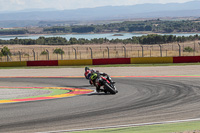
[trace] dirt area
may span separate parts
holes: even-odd
[[[110,75],[111,76],[157,76],[176,75],[200,75],[200,65],[190,65],[186,66],[166,66],[146,67],[94,67],[94,69],[101,71],[99,72],[104,72]],[[84,68],[49,68],[45,69],[0,69],[0,76],[83,76],[84,72]]]
[[[22,60],[20,61],[39,60],[63,60],[76,59],[74,58],[81,59],[102,58],[108,58],[130,57],[157,57],[162,56],[164,57],[179,56],[179,48],[178,43],[165,44],[158,46],[160,45],[142,45],[142,46],[138,44],[111,44],[107,43],[109,44],[101,44],[79,45],[1,45],[0,48],[3,48],[3,46],[7,46],[10,50],[12,54],[13,55],[9,58],[12,59],[9,61],[17,61]],[[181,49],[181,55],[184,56],[189,56],[200,55],[200,46],[198,41],[195,42],[194,41],[190,42],[180,43]],[[57,48],[61,48],[64,52],[64,54],[62,55],[53,54],[53,51]],[[184,48],[187,48],[185,47],[189,47],[196,51],[194,52],[183,52]],[[49,56],[47,55],[41,55],[42,52],[47,50],[49,52]],[[0,58],[0,61],[7,61],[7,57],[2,57],[4,58]]]

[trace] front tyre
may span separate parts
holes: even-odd
[[[116,94],[116,92],[114,88],[112,87],[107,83],[104,84],[106,85],[104,85],[106,90],[112,94]]]

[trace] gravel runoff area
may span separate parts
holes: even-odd
[[[110,75],[111,76],[158,76],[177,75],[200,75],[200,65],[189,65],[185,66],[164,66],[144,67],[94,67],[94,69],[101,71],[99,72],[104,72]],[[83,76],[84,72],[84,68],[49,68],[45,69],[0,69],[0,76]]]

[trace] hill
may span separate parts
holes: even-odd
[[[7,22],[12,20],[12,21],[35,21],[35,24],[31,24],[33,25],[37,25],[38,21],[90,21],[111,20],[129,19],[144,18],[148,18],[169,17],[200,17],[200,1],[190,1],[192,2],[180,3],[158,4],[144,4],[128,6],[111,6],[92,8],[87,8],[72,10],[38,10],[34,9],[34,10],[27,11],[23,12],[24,11],[5,13],[0,13],[0,15],[1,21]],[[9,25],[11,26],[15,26],[13,22]],[[0,21],[0,27],[2,27],[1,23]],[[27,26],[26,24],[23,25]]]

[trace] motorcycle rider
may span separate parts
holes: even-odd
[[[96,91],[99,92],[100,90],[100,86],[98,85],[96,85],[96,79],[97,81],[101,75],[102,76],[106,77],[107,80],[113,84],[115,84],[114,80],[113,82],[110,76],[108,74],[99,72],[97,69],[97,71],[93,69],[89,69],[89,67],[85,67],[85,75],[86,79],[89,79],[89,82],[92,86],[92,83],[95,87],[96,86]]]
[[[95,69],[90,69],[89,67],[85,67],[85,71],[84,75],[86,79],[88,79],[90,84],[92,85],[92,82],[90,78],[93,72],[97,72],[96,71]]]
[[[100,74],[101,75],[105,77],[106,75],[107,79],[108,80],[112,83],[114,84],[116,82],[112,81],[112,80],[110,76],[108,74],[100,72],[99,71],[94,69],[90,69],[89,67],[85,67],[85,71],[84,75],[86,79],[90,80],[91,75],[94,73]]]

